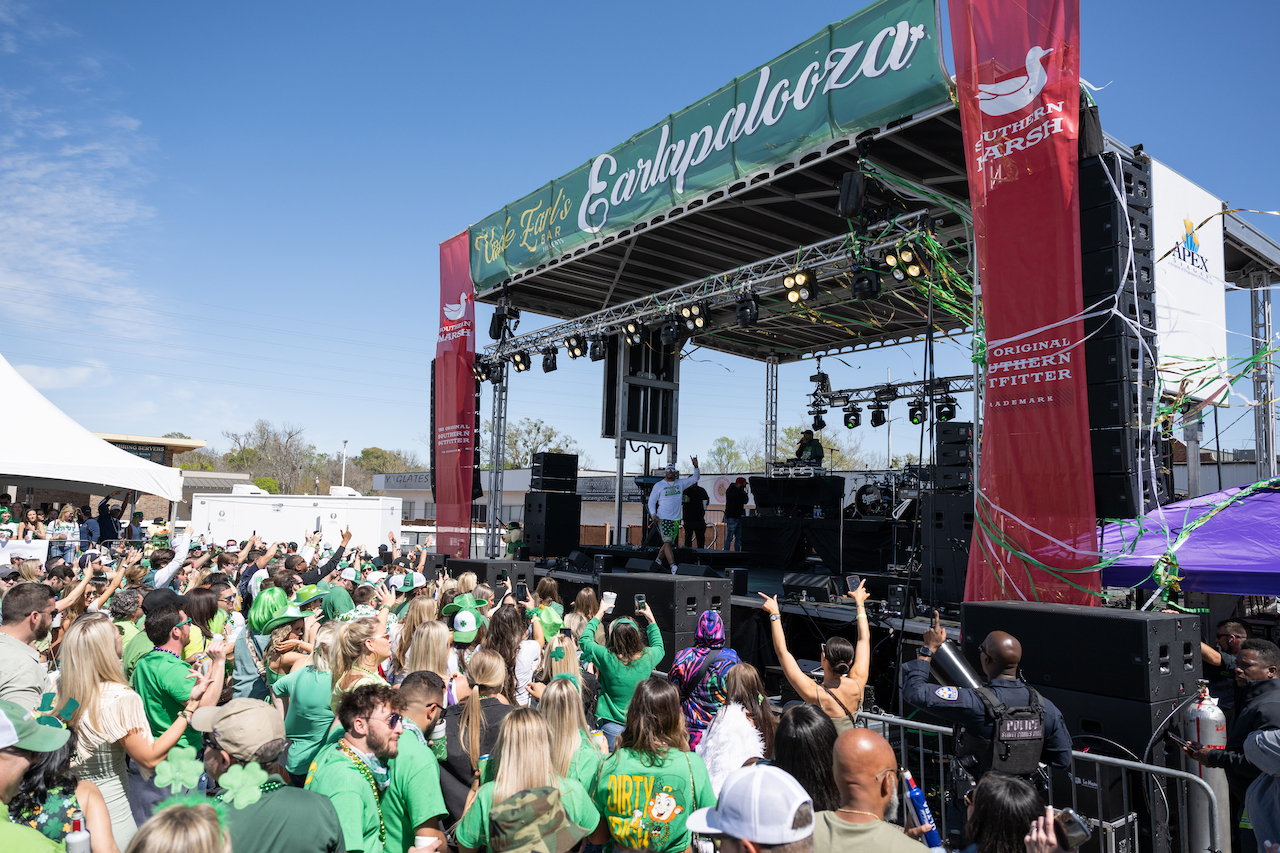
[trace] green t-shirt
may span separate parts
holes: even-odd
[[[464,815],[456,830],[456,837],[459,847],[480,848],[488,845],[489,815],[496,783],[490,782],[481,786],[471,807]],[[573,779],[560,779],[559,783],[561,794],[561,802],[569,819],[579,826],[592,830],[599,824],[600,814],[587,792],[580,783]]]
[[[340,615],[354,609],[354,603],[346,589],[335,582],[331,586],[328,594],[323,598],[322,611],[326,621],[335,619]]]
[[[158,738],[172,725],[185,705],[189,701],[195,680],[187,677],[191,670],[190,666],[168,651],[153,648],[136,663],[131,682],[133,689],[141,696],[147,718],[151,726],[153,736]],[[202,747],[201,734],[189,725],[178,740],[178,745],[192,747],[198,750]]]
[[[329,797],[337,813],[345,841],[344,850],[365,853],[384,853],[384,847],[379,838],[380,828],[377,798],[367,778],[357,769],[352,758],[335,747],[320,752],[310,767],[305,784],[306,789]]]
[[[121,637],[122,645],[122,652],[127,647],[130,642],[140,631],[138,625],[129,620],[120,620],[113,623]]]
[[[62,853],[65,849],[63,844],[49,839],[37,830],[10,822],[7,812],[0,819],[0,850],[11,851],[22,851],[22,853]]]
[[[398,739],[398,755],[389,761],[390,783],[383,796],[382,802],[383,816],[387,831],[386,846],[388,853],[405,853],[414,845],[416,828],[432,818],[446,816],[447,812],[440,786],[440,770],[435,755],[409,724]]]
[[[586,732],[580,732],[581,745],[572,758],[569,770],[569,776],[582,784],[589,791],[595,784],[600,766],[603,760],[603,756],[590,739]]]
[[[293,775],[305,773],[324,743],[325,735],[333,724],[334,714],[330,708],[331,684],[331,673],[318,671],[309,665],[281,677],[273,686],[277,697],[288,697],[289,701],[285,722],[285,731],[290,743],[285,764],[286,770]]]
[[[605,647],[595,643],[594,634],[600,623],[599,619],[593,617],[584,628],[580,639],[583,656],[598,667],[600,691],[597,708],[597,715],[600,719],[625,725],[627,710],[637,684],[650,677],[654,668],[663,658],[665,651],[660,631],[655,623],[647,626],[648,646],[637,660],[624,664]]]
[[[686,819],[697,808],[716,806],[716,799],[704,762],[695,754],[669,749],[657,764],[650,764],[654,757],[620,747],[602,762],[593,800],[608,824],[611,837],[615,845],[632,849],[666,853],[683,850],[690,845],[690,834],[686,827]]]
[[[139,630],[134,636],[126,641],[122,649],[122,659],[123,673],[126,679],[131,681],[135,667],[140,659],[155,647],[147,635],[141,624]]]
[[[257,802],[242,808],[228,807],[224,812],[234,853],[341,853],[345,850],[343,833],[337,813],[327,797],[286,785],[277,789],[265,792]],[[279,775],[269,776],[268,782],[285,782]]]

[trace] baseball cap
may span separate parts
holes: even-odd
[[[12,747],[33,752],[51,752],[62,747],[69,739],[70,731],[60,726],[40,725],[32,713],[23,709],[19,704],[5,700],[0,700],[0,749]],[[278,715],[273,707],[260,703]]]
[[[92,562],[100,560],[105,565],[109,565],[112,561],[102,553],[97,551],[87,551],[80,556],[77,561],[78,568],[83,569],[87,568]]]
[[[405,576],[404,574],[397,574],[389,576],[388,580],[388,588],[394,591],[400,590],[404,584]]]
[[[478,631],[480,619],[478,611],[471,609],[466,609],[455,612],[453,620],[453,641],[459,643],[470,643],[475,637]]]
[[[379,584],[380,582],[388,577],[388,573],[381,571],[371,571],[366,574],[366,579],[370,584],[375,585]]]
[[[140,518],[144,517],[144,513],[141,511],[134,511],[131,516],[133,518]]]
[[[792,827],[797,810],[806,803],[812,808],[812,798],[792,775],[774,766],[759,764],[735,770],[727,776],[721,788],[717,806],[695,810],[687,819],[686,826],[691,832],[708,835],[724,835],[762,845],[776,846],[790,844],[811,836],[815,830],[812,816],[807,826]]]
[[[171,606],[185,609],[188,602],[187,596],[178,594],[169,588],[160,588],[152,591],[145,596],[142,601],[142,608],[145,613],[149,614]]]
[[[273,706],[260,700],[245,698],[236,698],[221,706],[208,706],[199,708],[191,714],[190,725],[198,731],[213,734],[219,747],[238,760],[252,762],[261,758],[255,754],[261,747],[274,740],[283,740],[286,736],[282,716]]]
[[[673,471],[678,472],[678,467],[674,464],[668,464],[665,469],[667,471]]]
[[[560,790],[552,785],[524,790],[509,797],[492,809],[489,816],[488,846],[492,853],[567,853],[592,831],[577,825],[569,818],[561,801]]]
[[[349,567],[343,569],[339,575],[340,579],[355,582],[357,579],[357,573],[355,569]]]
[[[746,478],[740,477],[735,479],[735,484],[740,485],[746,484],[747,482]]]

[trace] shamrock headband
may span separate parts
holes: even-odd
[[[575,687],[581,688],[579,679],[577,675],[572,673],[561,673],[553,676],[552,681],[556,679],[566,679],[573,683]]]
[[[639,631],[638,625],[635,620],[629,617],[620,617],[613,622],[610,628],[611,633],[618,628],[619,625],[628,624],[633,628]]]

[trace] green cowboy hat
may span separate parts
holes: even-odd
[[[464,593],[455,597],[452,602],[444,607],[442,611],[442,615],[449,616],[464,610],[479,610],[480,602],[476,599],[472,593]]]
[[[287,604],[284,608],[278,611],[263,627],[262,634],[269,634],[280,627],[305,618],[305,614],[292,604]]]
[[[322,598],[328,594],[327,589],[323,589],[318,585],[313,584],[300,587],[295,593],[291,603],[299,608],[309,603]]]

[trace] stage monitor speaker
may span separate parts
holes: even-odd
[[[604,617],[607,624],[622,616],[634,617],[644,633],[645,620],[635,614],[634,595],[644,594],[664,641],[665,653],[658,669],[667,672],[676,652],[692,646],[700,614],[709,609],[719,613],[724,623],[726,637],[731,636],[731,580],[719,578],[695,578],[664,574],[614,574],[600,576],[599,593],[616,592],[618,597],[613,610]]]
[[[594,574],[613,573],[614,559],[613,555],[607,554],[595,554],[592,559],[592,570]]]
[[[725,576],[723,574],[712,567],[700,565],[691,561],[686,562],[686,558],[679,557],[675,574],[682,576],[718,578]]]
[[[548,492],[529,492],[525,498],[524,542],[529,547],[531,555],[541,557],[557,557],[566,556],[578,547],[580,537],[581,497],[575,494]]]
[[[478,584],[488,585],[493,590],[501,583],[504,576],[511,578],[514,583],[522,582],[528,584],[531,590],[537,585],[533,562],[514,560],[477,560],[456,558],[449,560],[446,568],[450,576],[455,579],[468,572],[472,572],[476,575]]]
[[[744,568],[731,568],[726,571],[731,582],[732,595],[749,595],[748,578],[748,570]]]
[[[839,577],[826,574],[792,572],[784,575],[783,582],[783,598],[797,598],[803,601],[822,603],[831,603],[838,595],[834,586],[840,581]]]
[[[662,566],[655,560],[647,558],[631,558],[627,560],[625,567],[627,573],[662,573]]]
[[[590,555],[578,550],[572,550],[567,558],[568,569],[572,571],[581,572],[591,572],[592,560]]]
[[[935,424],[935,441],[937,445],[958,444],[967,444],[972,445],[975,437],[975,432],[973,424],[968,422],[949,421]]]
[[[963,648],[971,663],[978,665],[978,647],[991,631],[1005,631],[1019,640],[1023,650],[1021,674],[1030,684],[1147,703],[1182,699],[1194,693],[1201,670],[1200,637],[1201,618],[1197,615],[1156,613],[1103,607],[1004,601],[1000,602],[966,602],[962,607]]]
[[[921,499],[924,511],[922,534],[924,553],[924,573],[922,594],[928,602],[957,604],[963,601],[969,550],[972,539],[974,520],[974,501],[972,492],[926,492]]]
[[[576,480],[578,476],[578,455],[570,454],[551,452],[539,452],[532,455],[532,476],[561,480]]]

